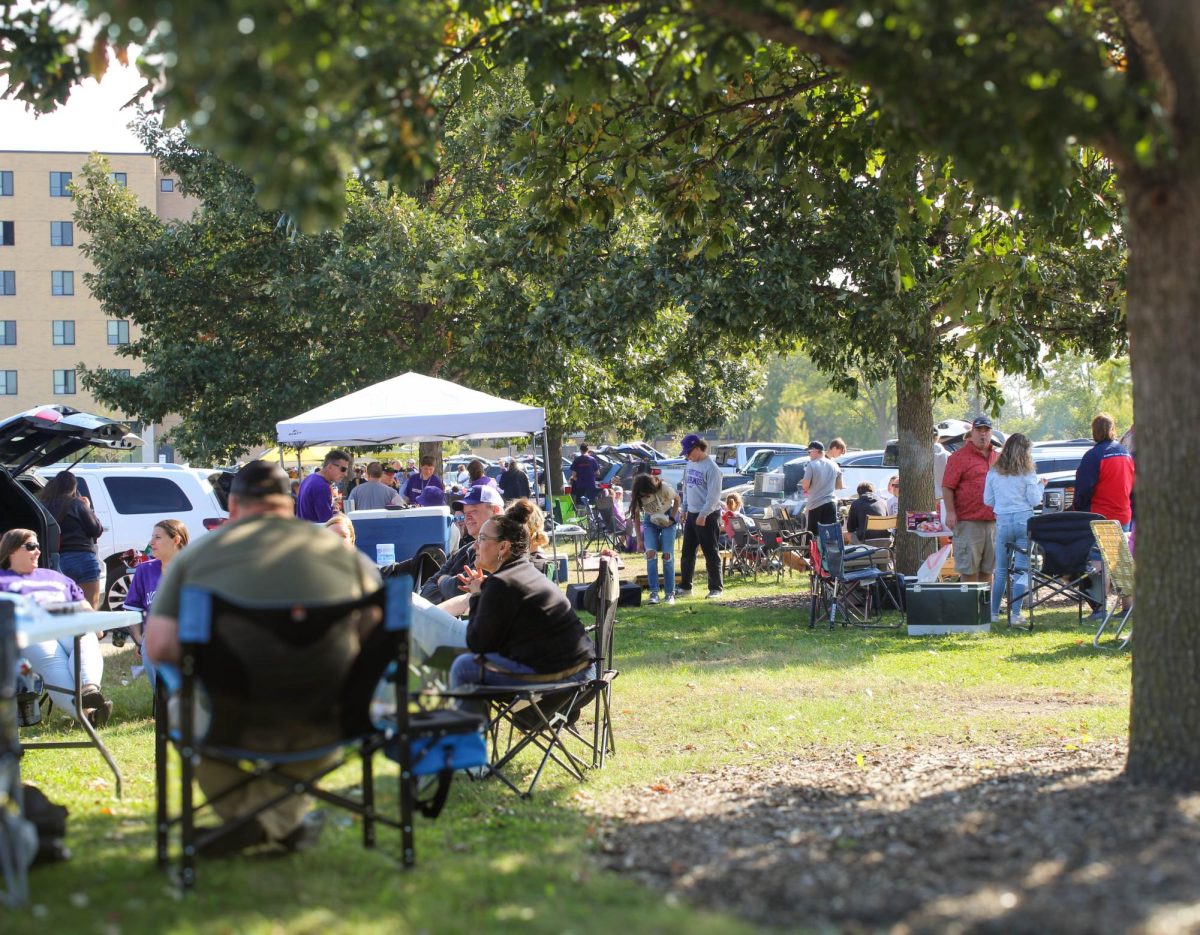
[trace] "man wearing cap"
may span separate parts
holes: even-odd
[[[394,488],[383,482],[384,469],[379,461],[371,461],[367,467],[368,481],[353,490],[346,502],[351,511],[383,509],[389,506],[399,504],[403,501]]]
[[[815,536],[818,524],[838,524],[836,490],[843,486],[840,465],[826,457],[824,445],[819,441],[813,440],[808,447],[809,462],[805,467],[801,485],[805,498],[805,510],[807,518],[807,529]]]
[[[463,500],[466,530],[460,546],[422,586],[420,595],[436,605],[460,592],[458,577],[468,565],[473,565],[475,561],[475,539],[484,523],[493,516],[503,511],[504,502],[498,488],[482,485],[471,488]]]
[[[253,460],[234,477],[229,496],[229,521],[184,550],[171,562],[157,590],[145,631],[144,650],[153,663],[179,663],[181,656],[178,628],[181,590],[188,584],[205,588],[226,599],[243,604],[330,603],[355,600],[375,591],[381,584],[376,569],[359,550],[349,549],[325,528],[294,518],[288,477],[277,464]],[[297,684],[318,684],[333,678],[359,654],[360,642],[373,623],[356,632],[343,628],[316,642],[308,653],[289,648],[285,660],[276,652],[275,643],[253,627],[225,630],[230,651],[243,662],[251,679],[257,667],[276,668],[285,664]],[[273,807],[214,845],[204,856],[224,856],[247,847],[271,843],[293,851],[309,846],[321,832],[323,813],[305,814],[309,805],[297,796]],[[276,752],[311,748],[328,739],[313,735],[319,729],[304,715],[292,721],[283,721],[264,734],[261,729],[239,738],[245,747]],[[279,786],[259,779],[216,800],[213,808],[226,822],[276,796]],[[243,774],[227,766],[201,759],[195,774],[210,801],[239,781]],[[311,775],[325,765],[325,758],[294,763],[289,768],[297,778]]]
[[[723,592],[722,568],[717,543],[720,528],[719,514],[722,477],[719,467],[708,455],[708,444],[698,434],[688,434],[681,441],[681,456],[689,461],[685,468],[683,502],[685,517],[679,587],[675,591],[677,596],[689,596],[692,590],[697,546],[702,550],[706,563],[710,598],[719,597]]]
[[[416,505],[421,492],[430,485],[444,491],[443,481],[434,473],[435,461],[434,457],[430,455],[422,456],[419,472],[415,471],[408,476],[402,491],[403,496],[408,503]]]
[[[956,569],[963,582],[988,582],[995,566],[994,546],[995,514],[982,500],[987,473],[999,455],[991,444],[992,422],[986,415],[975,417],[964,445],[948,457],[942,481],[946,525],[954,531],[953,548]]]
[[[599,464],[595,457],[590,454],[589,446],[585,443],[580,443],[579,452],[570,465],[570,480],[572,497],[577,504],[583,498],[594,504],[598,498],[597,475]]]
[[[323,525],[333,516],[332,484],[340,482],[348,472],[351,458],[348,452],[340,449],[333,449],[326,454],[322,469],[304,478],[300,486],[295,504],[295,515],[299,518]]]

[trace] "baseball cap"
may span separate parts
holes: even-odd
[[[271,495],[290,495],[291,491],[290,479],[285,471],[276,463],[260,460],[249,462],[238,471],[231,482],[230,495],[248,499],[261,499]]]
[[[418,505],[423,506],[441,506],[445,505],[445,500],[444,491],[435,485],[429,484],[423,488],[418,499]]]
[[[820,441],[814,440],[808,444],[807,449],[810,450],[824,451],[825,449],[824,445]]]
[[[696,433],[685,435],[681,442],[681,457],[686,457],[690,452],[701,441],[701,437]]]
[[[992,420],[987,415],[977,415],[972,423],[972,428],[992,428],[993,426]]]
[[[395,474],[397,469],[389,465],[382,469],[384,473],[388,473]]]
[[[504,503],[502,495],[497,489],[489,485],[480,485],[472,488],[463,500],[464,505],[473,505],[483,503],[503,507]]]

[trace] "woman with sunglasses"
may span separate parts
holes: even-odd
[[[40,604],[78,603],[83,611],[92,609],[79,585],[59,572],[39,566],[42,550],[35,531],[19,528],[10,530],[0,537],[0,591],[25,596]],[[25,657],[47,683],[67,691],[50,690],[50,696],[61,711],[75,713],[73,693],[75,640],[72,636],[30,644],[25,649]],[[89,632],[80,637],[79,643],[83,714],[94,727],[102,727],[111,717],[112,702],[105,698],[99,687],[103,672],[103,662],[97,634]]]

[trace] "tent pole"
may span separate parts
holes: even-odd
[[[543,474],[545,485],[545,505],[546,515],[551,521],[551,533],[552,559],[556,570],[558,566],[557,545],[557,536],[553,534],[555,526],[552,497],[552,487],[550,481],[550,472],[548,434],[544,425],[541,435],[543,455]],[[536,462],[535,458],[535,487],[537,479]]]

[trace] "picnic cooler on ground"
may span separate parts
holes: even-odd
[[[908,631],[910,635],[930,635],[965,632],[985,632],[990,630],[990,583],[943,582],[923,583],[909,578],[906,582],[905,597]]]
[[[377,564],[409,559],[425,546],[433,546],[446,552],[448,543],[450,520],[448,507],[433,506],[398,509],[357,510],[346,514],[354,525],[357,547]],[[389,548],[392,558],[388,558]]]

